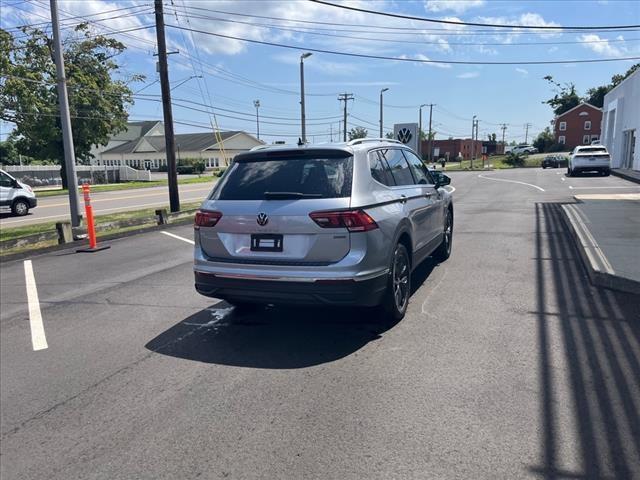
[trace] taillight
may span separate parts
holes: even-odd
[[[198,210],[195,215],[194,226],[195,229],[199,229],[201,227],[214,227],[218,222],[222,216],[222,212],[212,211]]]
[[[354,210],[352,211],[320,212],[313,212],[309,215],[321,228],[346,228],[351,232],[360,232],[369,231],[378,228],[376,223],[367,213],[362,210]]]

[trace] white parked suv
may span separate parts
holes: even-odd
[[[537,153],[538,152],[537,148],[536,148],[531,145],[523,144],[515,147],[510,151],[514,153],[515,154],[525,154],[525,155]]]
[[[567,173],[568,176],[575,176],[581,172],[592,171],[596,171],[605,176],[610,176],[611,162],[609,153],[605,147],[600,145],[591,145],[589,146],[576,146],[569,157]]]

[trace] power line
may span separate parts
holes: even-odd
[[[567,29],[574,30],[599,30],[604,29],[621,30],[640,27],[638,24],[634,25],[596,26],[574,26],[568,27],[554,26],[511,25],[473,22],[466,22],[431,18],[384,12],[377,11],[354,7],[342,4],[336,4],[323,0],[309,0],[312,2],[337,8],[376,15],[388,17],[405,19],[440,24],[444,24],[462,26],[472,26],[498,28],[547,30],[563,30]]]
[[[413,58],[393,57],[378,55],[362,54],[346,52],[341,52],[323,49],[284,44],[280,43],[263,41],[215,33],[197,29],[191,29],[170,24],[166,24],[167,27],[178,29],[183,28],[197,33],[262,45],[271,46],[296,50],[304,50],[317,53],[321,53],[351,57],[399,61],[403,62],[433,64],[451,64],[474,65],[528,65],[561,64],[599,63],[640,59],[640,57],[628,57],[574,60],[549,60],[527,61],[495,61],[491,62],[483,61],[468,61],[421,59]]]
[[[188,18],[203,19],[236,24],[248,25],[261,28],[328,37],[343,38],[376,42],[391,43],[425,45],[441,45],[443,42],[435,41],[424,41],[402,40],[356,36],[352,35],[344,35],[320,32],[311,30],[303,30],[270,24],[264,24],[227,19],[202,15],[198,15],[188,14],[180,12],[181,16]],[[532,46],[547,45],[580,44],[613,43],[640,41],[640,38],[627,39],[621,38],[605,39],[594,40],[559,41],[549,42],[497,42],[493,43],[481,42],[451,42],[447,41],[446,45],[453,46],[523,46],[528,45]],[[339,30],[345,32],[350,32],[379,34],[381,32],[369,31]],[[405,33],[403,32],[390,32],[393,33]]]
[[[465,35],[495,35],[499,32],[490,29],[482,30],[476,30],[464,32],[458,31],[454,31],[444,28],[434,28],[398,27],[383,25],[367,25],[366,27],[361,24],[329,22],[306,20],[241,13],[217,10],[194,6],[190,5],[186,10],[196,10],[208,12],[248,18],[255,18],[287,22],[288,24],[292,22],[297,23],[319,25],[325,25],[335,27],[327,30],[336,30],[335,26],[340,26],[366,28],[375,28],[381,30],[390,31],[388,33],[414,35],[417,33],[437,33],[440,35],[452,35],[456,36]],[[552,32],[557,34],[573,33],[569,27],[551,27],[557,29],[563,29],[558,32]],[[540,35],[540,32],[523,32],[517,31],[507,33],[516,33],[519,35]],[[616,32],[616,29],[610,30],[603,28],[598,30],[602,32]],[[374,33],[383,33],[381,32],[371,32]],[[363,30],[359,32],[365,33]],[[401,32],[394,32],[399,30]]]

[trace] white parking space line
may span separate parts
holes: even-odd
[[[484,179],[496,181],[500,181],[504,182],[520,184],[531,187],[535,188],[543,192],[545,192],[546,191],[542,188],[536,185],[531,184],[524,182],[512,180],[504,179],[500,179],[491,177],[487,177],[482,174],[479,174],[478,177]]]
[[[31,260],[25,260],[24,264],[26,287],[30,323],[33,351],[48,349],[43,323],[36,284]]]
[[[640,189],[640,186],[605,186],[575,187],[570,185],[568,189]]]
[[[159,233],[161,233],[168,236],[182,241],[193,245],[196,243],[194,241],[171,233],[169,232],[163,231]]]
[[[561,181],[564,181],[562,182],[566,181],[566,178],[565,177],[561,177]]]

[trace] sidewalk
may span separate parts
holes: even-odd
[[[614,175],[636,183],[640,183],[640,171],[636,170],[628,169],[612,169],[611,172]]]
[[[592,282],[605,287],[632,293],[640,294],[640,194],[616,194],[612,195],[579,195],[574,197],[578,203],[563,206],[564,217],[571,230]]]

